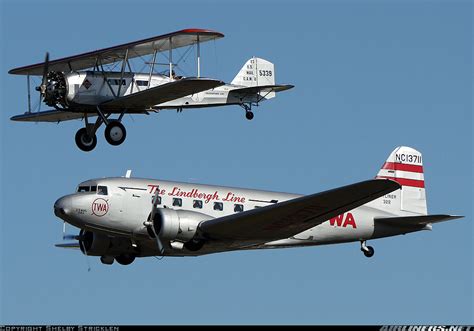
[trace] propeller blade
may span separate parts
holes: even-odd
[[[81,238],[81,236],[79,235],[69,235],[63,234],[63,240],[80,240]]]
[[[159,189],[158,187],[152,201],[152,210],[150,215],[150,219],[152,223],[153,223],[154,218],[154,217],[156,213],[156,208],[158,200],[159,194]],[[162,256],[164,252],[164,247],[162,243],[158,233],[157,234],[155,230],[154,223],[152,226],[153,233],[155,234],[155,237],[159,252],[159,256],[160,254]]]
[[[46,52],[43,71],[43,76],[41,86],[45,88],[47,83],[47,78],[49,63],[49,52]],[[41,92],[44,93],[44,91]]]

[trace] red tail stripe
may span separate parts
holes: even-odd
[[[406,164],[400,163],[389,162],[385,162],[382,168],[382,169],[395,170],[406,171],[418,173],[423,173],[423,167],[419,165]]]
[[[415,180],[411,179],[399,178],[387,176],[378,176],[375,178],[381,178],[390,179],[395,181],[399,183],[400,185],[405,186],[409,186],[413,187],[424,188],[424,181],[422,180]]]

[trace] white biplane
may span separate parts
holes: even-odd
[[[201,77],[200,58],[200,43],[224,37],[222,33],[201,29],[186,29],[180,31],[56,60],[50,61],[48,52],[44,62],[10,70],[9,74],[26,75],[28,88],[28,110],[25,114],[14,116],[10,120],[37,122],[60,122],[75,119],[84,119],[85,127],[78,130],[75,137],[76,144],[82,151],[92,151],[97,143],[96,133],[101,124],[105,124],[105,138],[112,145],[120,145],[126,139],[126,130],[121,122],[125,114],[147,114],[164,109],[175,109],[179,112],[185,109],[229,105],[240,105],[245,110],[247,119],[253,119],[252,106],[257,106],[260,102],[274,97],[276,92],[291,89],[293,85],[275,85],[275,77],[274,66],[271,62],[255,57],[247,61],[231,83],[227,84],[220,80]],[[193,77],[176,76],[175,71],[178,61],[173,63],[173,49],[189,47],[182,57],[192,48],[196,47],[197,76]],[[39,107],[42,102],[55,109],[32,112],[30,86],[30,76],[42,76],[41,84],[35,88],[40,94]],[[131,60],[141,60],[150,68],[145,72],[133,72]],[[168,71],[164,73],[157,72],[159,65],[166,65]],[[157,62],[160,55],[168,59],[167,63]],[[97,115],[95,123],[90,123],[89,118]],[[109,118],[113,114],[118,114],[118,119]]]

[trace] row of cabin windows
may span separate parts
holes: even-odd
[[[121,85],[125,86],[126,84],[126,83],[125,79],[119,80],[121,79],[108,79],[108,83],[111,85],[120,85],[120,81],[121,81]],[[148,86],[148,81],[142,80],[136,80],[136,85],[139,86]]]
[[[201,200],[193,200],[193,208],[200,209],[204,208],[203,207],[203,201]],[[222,202],[214,202],[213,207],[213,209],[219,211],[223,211],[224,207]],[[182,199],[180,198],[173,198],[172,205],[176,207],[182,207]],[[240,212],[244,211],[244,206],[241,204],[234,204],[234,212]],[[161,204],[161,197],[158,197],[156,202],[157,206]]]
[[[106,186],[79,186],[77,190],[78,193],[91,192],[97,192],[98,195],[108,195],[108,190]]]

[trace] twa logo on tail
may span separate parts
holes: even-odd
[[[342,214],[330,219],[329,221],[331,226],[343,227],[352,226],[353,229],[357,228],[355,220],[352,213],[348,213]]]

